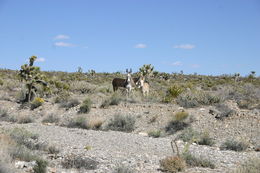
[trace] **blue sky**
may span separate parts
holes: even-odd
[[[173,73],[183,70],[185,74],[191,74],[195,72],[208,75],[231,74],[238,72],[242,75],[248,75],[253,69],[259,76],[260,62],[260,0],[0,0],[0,68],[19,69],[32,54],[38,56],[37,66],[40,66],[42,70],[76,72],[78,67],[82,67],[84,72],[93,69],[99,72],[110,72],[123,71],[127,68],[132,68],[135,72],[144,64],[152,64],[157,71]]]

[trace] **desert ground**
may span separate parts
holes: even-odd
[[[128,96],[123,88],[113,92],[112,81],[114,77],[125,78],[127,74],[121,73],[97,73],[93,71],[86,73],[80,71],[72,73],[64,72],[41,72],[48,86],[35,84],[36,91],[35,96],[29,103],[25,101],[27,92],[26,81],[20,79],[19,71],[0,69],[0,173],[23,172],[34,172],[65,173],[76,172],[103,173],[150,173],[173,172],[200,173],[244,173],[252,171],[256,173],[260,171],[260,78],[253,73],[243,77],[234,75],[209,76],[196,74],[188,75],[177,73],[173,74],[154,72],[146,79],[150,86],[149,96],[143,96],[139,88],[135,88]],[[133,73],[132,77],[138,77],[140,73]]]

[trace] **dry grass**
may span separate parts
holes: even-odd
[[[170,173],[176,173],[184,170],[186,166],[185,159],[184,161],[181,157],[175,156],[169,156],[164,159],[160,160],[160,165],[162,170],[167,172]]]

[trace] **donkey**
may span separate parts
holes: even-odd
[[[124,88],[125,88],[128,94],[129,95],[131,91],[135,86],[135,81],[139,80],[137,79],[139,78],[134,78],[134,80],[131,76],[132,70],[131,68],[129,72],[127,68],[126,70],[127,74],[127,78],[126,79],[118,78],[114,78],[112,82],[114,92],[118,90],[119,87]]]
[[[142,75],[136,83],[136,84],[139,89],[140,87],[143,95],[144,96],[148,96],[149,95],[149,91],[150,87],[149,83],[145,81],[145,77],[143,76]]]

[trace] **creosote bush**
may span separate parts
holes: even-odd
[[[170,173],[176,173],[184,170],[186,166],[185,160],[178,156],[169,156],[164,159],[160,160],[160,166],[162,170],[167,172]]]
[[[51,114],[47,115],[47,116],[43,118],[42,123],[58,123],[60,119],[58,118],[60,117],[58,117],[53,114]]]
[[[92,101],[88,98],[84,100],[82,104],[81,104],[78,112],[81,113],[89,113],[91,109]]]
[[[129,115],[122,115],[116,114],[110,121],[107,125],[106,129],[109,130],[122,131],[126,132],[130,132],[134,130],[135,126],[135,118]]]
[[[156,130],[148,132],[148,136],[150,137],[159,138],[161,135],[161,131],[159,130]]]
[[[34,173],[46,173],[47,169],[48,162],[42,159],[37,159],[36,162],[36,164],[33,168]]]
[[[68,122],[67,127],[72,128],[78,128],[89,129],[88,122],[85,116],[78,116],[72,119]]]

